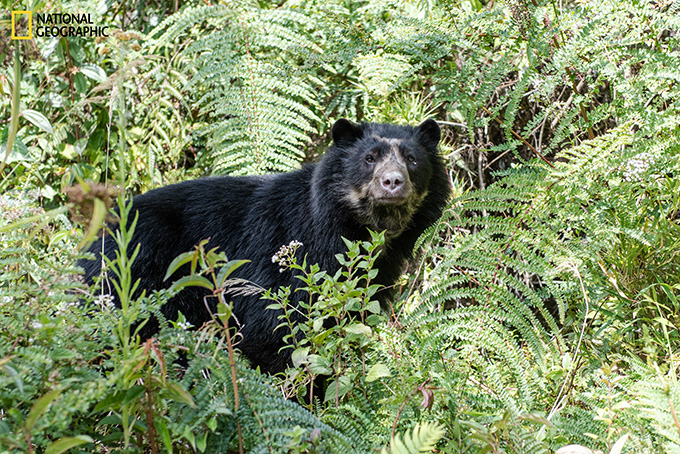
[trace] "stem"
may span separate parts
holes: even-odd
[[[254,416],[261,429],[267,443],[267,447],[269,448],[270,453],[274,454],[274,450],[270,438],[268,437],[266,429],[258,413],[249,400],[246,392],[244,391],[243,396],[251,408]]]
[[[508,126],[510,133],[518,139],[534,153],[538,157],[552,168],[554,167],[542,154],[525,139],[519,134],[510,126]],[[502,128],[504,125],[503,121],[498,118],[494,118],[492,112],[483,105],[479,106],[483,110],[498,123]],[[461,86],[457,85],[457,87],[462,93],[466,95],[475,103],[475,98],[462,88]]]
[[[342,345],[340,342],[338,350],[338,373],[336,374],[335,387],[335,403],[337,409],[339,406],[339,383],[342,358],[341,355],[341,349]]]
[[[11,117],[6,150],[3,160],[0,164],[0,175],[5,167],[8,159],[13,147],[18,129],[20,105],[20,93],[21,73],[20,50],[19,44],[16,44],[14,51],[14,82],[12,96],[12,104]]]
[[[366,369],[365,352],[363,347],[361,347],[360,350],[361,354],[362,372],[362,379],[363,377],[362,385],[364,397],[366,399],[368,399],[367,391],[366,386]]]
[[[228,325],[226,321],[225,321],[224,325],[226,341],[227,341],[227,347],[231,372],[234,397],[234,414],[236,415],[238,412],[240,404],[236,370],[236,364],[234,356],[234,350]],[[238,434],[239,446],[239,453],[244,454],[244,444],[242,430],[237,417],[236,422]],[[224,298],[222,292],[220,295],[220,301],[224,304]]]
[[[585,307],[584,318],[581,330],[570,367],[553,406],[546,419],[551,420],[560,405],[563,394],[563,392],[566,398],[566,390],[569,389],[573,381],[573,375],[579,367],[579,357],[581,345],[588,322],[588,314],[590,310],[588,296],[580,274],[577,266],[573,265],[573,272],[578,279],[584,300]]]
[[[121,188],[119,199],[119,208],[122,210],[125,199],[126,179],[126,145],[125,130],[127,125],[124,82],[125,74],[125,62],[124,51],[121,47],[119,51],[119,76],[117,81],[118,95],[118,119],[117,124],[119,139],[118,144],[119,170],[119,184]]]
[[[310,389],[309,406],[309,410],[313,412],[314,404],[313,406],[314,400],[314,387],[317,377],[316,375],[310,372],[309,372],[310,378]],[[307,367],[307,371],[309,371],[309,370]]]
[[[405,406],[416,393],[431,380],[429,376],[425,381],[414,389],[405,399],[402,403],[398,411],[393,425],[391,434],[391,438],[394,439],[397,426],[402,412]]]
[[[152,384],[151,367],[150,364],[147,369],[147,376],[145,385],[146,387],[146,410],[147,432],[150,448],[151,446],[151,454],[157,454],[157,450],[155,438],[154,413],[154,396]]]
[[[587,129],[588,135],[590,140],[593,140],[595,137],[592,127],[589,125],[589,121],[586,109],[582,101],[579,104],[579,108],[582,116],[587,124]],[[580,95],[579,89],[577,85],[575,75],[571,72],[569,68],[565,68],[566,73],[571,80],[573,89],[575,93]]]
[[[674,424],[679,435],[680,435],[680,422],[678,419],[678,417],[669,391],[666,394],[668,400],[671,413],[671,414],[673,418]]]
[[[75,105],[75,95],[76,91],[74,85],[74,76],[75,72],[73,71],[76,65],[72,56],[70,53],[69,42],[65,37],[62,37],[63,42],[65,47],[66,54],[68,58],[69,66],[67,73],[68,75],[69,87],[71,95],[71,102]],[[80,133],[79,128],[77,122],[74,126],[74,133],[76,140],[80,140]]]

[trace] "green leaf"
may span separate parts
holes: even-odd
[[[7,163],[22,162],[31,162],[31,154],[23,141],[23,137],[17,136],[13,145],[12,150],[8,158]],[[6,151],[6,145],[3,144],[0,149],[3,156]]]
[[[61,347],[57,347],[49,352],[50,358],[54,361],[58,361],[66,359],[70,359],[75,357],[78,355],[75,351],[65,348]]]
[[[469,2],[473,9],[478,12],[483,8],[483,6],[479,0],[469,0]]]
[[[75,160],[78,156],[78,155],[73,145],[66,143],[68,144],[64,144],[63,148],[60,152],[61,155],[70,160]]]
[[[438,442],[444,435],[444,427],[438,424],[425,422],[417,424],[413,429],[413,433],[405,432],[403,443],[398,435],[392,438],[390,446],[392,454],[415,454],[432,451]]]
[[[107,76],[104,70],[100,67],[94,64],[87,63],[82,65],[79,69],[80,72],[87,77],[99,83],[104,82]]]
[[[165,390],[168,394],[174,401],[184,403],[188,405],[193,408],[196,408],[196,406],[191,395],[182,386],[178,384],[173,382],[169,382]]]
[[[216,280],[217,286],[221,288],[223,287],[226,280],[234,271],[243,265],[249,262],[249,260],[231,260],[221,267],[217,275]]]
[[[102,411],[108,411],[114,408],[116,409],[125,396],[125,393],[118,391],[111,394],[98,402],[94,407],[93,412],[96,413]]]
[[[165,422],[162,418],[156,417],[153,421],[154,426],[164,445],[168,453],[168,454],[172,454],[173,450],[172,446],[172,442],[169,431]]]
[[[125,394],[124,398],[121,403],[121,405],[127,404],[135,400],[145,391],[145,387],[142,385],[135,385],[127,390]]]
[[[324,321],[325,321],[325,317],[318,317],[320,318],[316,318],[313,323],[313,331],[316,332],[320,332],[323,327]]]
[[[331,375],[332,371],[329,360],[321,356],[314,354],[308,356],[309,364],[309,369],[313,374],[322,375]]]
[[[7,357],[0,361],[0,366],[2,366],[3,371],[9,375],[14,381],[14,383],[17,387],[22,395],[24,391],[23,381],[20,374],[12,367],[4,363],[4,361],[10,361]],[[0,229],[0,232],[2,232],[2,229]]]
[[[39,417],[44,413],[51,402],[57,398],[60,394],[62,390],[54,390],[47,393],[38,399],[33,405],[25,422],[25,428],[26,432],[30,433]]]
[[[203,287],[208,289],[213,290],[214,288],[213,284],[206,278],[202,276],[196,275],[189,275],[191,276],[186,276],[173,283],[170,289],[172,291],[178,291],[186,287],[193,286]]]
[[[307,362],[310,348],[308,347],[299,347],[293,351],[291,358],[294,366],[296,367]]]
[[[196,447],[199,451],[200,452],[205,452],[205,451],[207,444],[207,440],[208,432],[205,432],[202,437],[198,438],[196,442]]]
[[[344,328],[348,333],[357,334],[362,334],[368,336],[372,336],[372,331],[370,327],[365,325],[362,323],[355,323],[348,325]]]
[[[72,448],[81,445],[89,443],[93,443],[94,441],[91,437],[84,435],[80,435],[75,437],[65,437],[58,440],[50,444],[45,450],[45,454],[60,454],[67,451]]]
[[[392,376],[389,368],[385,365],[380,363],[374,365],[370,368],[366,377],[366,382],[372,382],[378,380],[379,378]]]
[[[196,448],[195,437],[189,426],[186,426],[185,431],[183,435],[188,442],[189,442],[192,447]]]
[[[85,77],[81,73],[77,73],[73,76],[74,86],[75,88],[78,93],[85,94],[87,90],[87,81]]]
[[[621,454],[623,447],[629,436],[630,435],[626,433],[620,437],[612,447],[609,454]]]
[[[0,437],[0,445],[4,448],[21,448],[21,445],[14,440],[8,437]]]
[[[367,311],[372,313],[373,314],[379,314],[381,311],[380,303],[378,301],[374,300],[372,301],[371,301],[366,305],[366,309]]]
[[[373,315],[369,315],[366,319],[366,323],[370,326],[375,326],[377,325],[383,321],[383,317],[381,315],[371,314]]]
[[[220,302],[217,307],[217,316],[224,326],[227,326],[228,322],[232,315],[233,311],[232,306],[223,302]]]
[[[179,269],[183,265],[190,262],[194,259],[196,252],[191,250],[190,252],[186,252],[179,255],[171,262],[163,279],[165,281]]]
[[[49,185],[46,185],[41,188],[40,189],[40,193],[41,197],[48,198],[46,199],[52,200],[57,193],[53,188],[53,187]]]
[[[36,126],[40,129],[46,132],[51,134],[54,132],[51,124],[49,120],[41,113],[37,111],[30,109],[25,109],[22,113],[23,117],[31,123]]]
[[[332,401],[343,397],[346,393],[352,389],[351,382],[349,376],[344,375],[333,381],[328,385],[324,398],[324,402]]]
[[[335,331],[330,329],[329,330],[325,330],[321,332],[316,336],[314,336],[313,340],[314,344],[319,345],[323,344],[328,336]]]
[[[546,418],[540,415],[533,413],[519,415],[519,419],[522,420],[537,424],[541,424],[552,428],[556,427]]]

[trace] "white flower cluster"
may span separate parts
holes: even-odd
[[[304,244],[297,240],[293,240],[287,245],[283,245],[272,257],[272,263],[278,263],[280,266],[279,272],[282,272],[292,264],[293,258],[297,249]]]
[[[179,322],[177,323],[177,327],[184,330],[188,330],[194,326],[190,323],[185,321],[186,322]]]
[[[652,156],[648,153],[643,152],[638,154],[631,158],[624,164],[623,175],[623,179],[629,182],[642,180],[642,176],[650,167],[653,162]]]
[[[70,308],[77,307],[80,305],[80,301],[72,301],[68,302],[62,302],[57,309],[56,314],[56,315],[63,316],[68,315],[69,311]]]
[[[113,309],[114,307],[114,298],[112,295],[108,294],[101,294],[94,299],[94,303],[96,304],[103,309]]]

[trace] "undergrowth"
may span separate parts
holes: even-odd
[[[151,3],[138,2],[135,8],[92,8],[93,19],[113,27],[110,39],[13,41],[0,47],[0,113],[0,189],[0,446],[10,452],[370,452],[551,453],[567,445],[579,444],[582,452],[680,453],[678,362],[680,207],[679,3],[601,0],[592,2],[451,0],[416,2],[290,0],[285,2]],[[370,279],[376,243],[350,245],[345,267],[338,276],[321,276],[311,263],[296,263],[317,299],[307,300],[313,317],[305,325],[289,326],[296,367],[280,377],[266,377],[249,368],[230,341],[228,300],[218,318],[200,331],[188,331],[184,320],[163,320],[158,310],[171,293],[155,293],[127,301],[122,311],[80,283],[73,266],[80,239],[89,240],[104,217],[116,184],[120,189],[119,210],[125,216],[125,197],[153,187],[209,173],[258,173],[289,170],[317,157],[328,143],[328,127],[338,118],[414,124],[433,116],[444,129],[443,149],[456,193],[442,219],[419,240],[417,256],[398,285],[393,314],[376,311]],[[65,215],[83,200],[66,203],[65,188],[85,180],[102,183],[85,196],[95,207],[82,228]],[[197,246],[207,268],[197,268],[194,281],[220,289],[228,274],[227,259]],[[156,338],[141,342],[134,331],[152,314],[163,326]],[[124,231],[118,241],[128,252],[112,265],[124,277],[135,252]],[[40,11],[76,12],[89,2],[57,1]],[[271,303],[293,311],[285,289]],[[120,293],[129,295],[134,283],[124,280]],[[330,329],[322,322],[330,317],[340,322]],[[349,300],[356,312],[342,309]]]

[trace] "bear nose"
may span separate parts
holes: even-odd
[[[405,179],[403,174],[398,171],[391,171],[385,173],[382,177],[381,181],[382,187],[392,193],[396,193],[398,191],[403,187]]]

